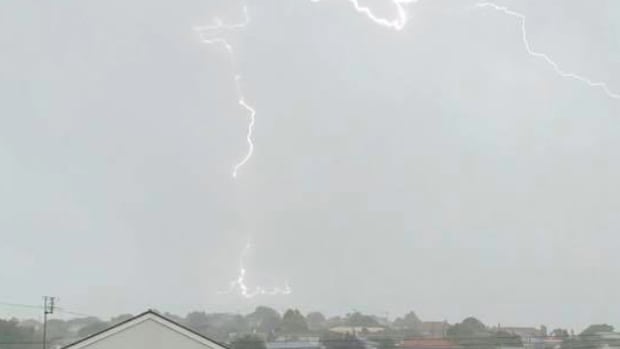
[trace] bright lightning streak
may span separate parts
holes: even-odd
[[[225,31],[241,30],[246,28],[250,21],[247,7],[244,6],[244,21],[236,24],[228,25],[224,24],[219,18],[215,18],[215,25],[199,26],[193,28],[198,33],[203,43],[210,45],[220,45],[225,48],[229,56],[233,69],[237,70],[236,66],[234,50],[232,46],[221,34]],[[241,252],[239,274],[236,280],[231,283],[231,287],[227,294],[237,289],[241,295],[246,298],[253,298],[260,295],[288,295],[293,292],[287,282],[283,288],[266,288],[258,286],[251,290],[247,285],[245,281],[246,273],[246,269],[244,265],[244,259],[251,248],[251,244],[249,242]],[[256,120],[256,111],[251,105],[247,103],[242,87],[240,73],[235,73],[234,79],[237,92],[238,104],[249,113],[249,123],[247,128],[246,139],[248,145],[248,149],[245,156],[234,166],[232,173],[233,178],[237,177],[240,170],[251,158],[254,152],[253,133]]]
[[[392,2],[395,6],[397,10],[397,17],[394,19],[389,20],[389,19],[382,18],[373,13],[373,12],[369,7],[361,5],[358,0],[348,0],[354,7],[357,12],[363,14],[369,18],[370,20],[379,25],[393,30],[400,31],[405,27],[407,23],[409,18],[407,13],[405,9],[405,5],[418,2],[420,0],[392,0]],[[323,0],[311,0],[311,2],[319,3]]]
[[[544,60],[560,77],[577,80],[593,88],[599,88],[608,96],[615,99],[620,99],[620,94],[613,92],[605,82],[597,82],[575,73],[565,71],[553,60],[547,54],[535,51],[531,46],[528,38],[526,26],[526,16],[502,6],[489,2],[482,2],[475,5],[480,8],[490,8],[516,18],[521,22],[522,40],[527,53],[532,56]],[[214,25],[195,27],[194,31],[198,32],[203,42],[210,45],[221,45],[227,50],[233,66],[235,66],[235,57],[232,45],[220,35],[223,31],[239,30],[244,29],[249,23],[250,19],[246,7],[244,7],[245,18],[243,22],[231,25],[225,24],[217,18]],[[391,0],[397,11],[396,19],[388,19],[377,16],[369,7],[361,5],[359,0],[348,0],[357,12],[364,15],[377,25],[397,31],[402,31],[408,23],[409,17],[405,8],[406,4],[416,3],[420,0]],[[251,290],[247,285],[245,279],[247,271],[244,265],[244,258],[251,248],[251,244],[247,243],[241,254],[239,275],[236,280],[232,282],[230,292],[238,290],[244,298],[253,298],[260,295],[288,295],[293,292],[287,282],[283,288],[266,288],[258,286]],[[247,128],[246,139],[248,146],[247,154],[233,167],[232,177],[236,178],[240,169],[251,159],[254,151],[253,134],[255,123],[256,110],[247,103],[241,85],[241,75],[237,73],[234,78],[238,97],[238,104],[249,113],[249,123]],[[315,4],[323,0],[309,0]]]
[[[253,154],[254,150],[254,145],[252,136],[256,119],[255,118],[256,112],[254,108],[247,104],[241,92],[239,92],[240,97],[239,104],[248,111],[250,120],[247,128],[246,139],[248,146],[248,150],[244,158],[238,163],[234,167],[232,174],[233,178],[236,178],[239,170],[249,161]],[[241,91],[240,82],[240,77],[238,74],[235,79],[237,85],[238,91]]]
[[[608,96],[615,99],[620,99],[620,94],[613,92],[605,82],[597,82],[575,73],[565,71],[553,60],[546,54],[533,50],[528,39],[526,27],[526,15],[511,10],[506,7],[489,2],[483,2],[476,4],[477,7],[484,8],[490,8],[502,12],[507,15],[517,18],[521,23],[522,40],[527,53],[532,56],[543,60],[552,67],[555,72],[560,76],[564,78],[573,79],[581,82],[593,88],[599,88]]]
[[[251,243],[248,242],[242,252],[240,258],[240,270],[237,279],[231,283],[230,290],[223,293],[230,293],[236,290],[245,298],[250,299],[262,295],[272,296],[281,295],[291,295],[292,290],[286,281],[285,285],[281,288],[277,287],[269,288],[258,286],[251,290],[247,285],[245,279],[246,273],[246,269],[244,265],[244,260],[251,248]]]
[[[224,38],[220,36],[224,31],[242,30],[249,24],[250,20],[247,8],[244,5],[244,22],[228,25],[225,24],[217,17],[214,25],[202,26],[193,27],[195,31],[198,32],[203,43],[210,45],[220,45],[225,48],[230,58],[233,68],[236,68],[234,51],[232,45]],[[246,134],[246,141],[248,145],[248,149],[245,156],[233,167],[232,177],[236,178],[240,170],[251,158],[254,151],[253,134],[255,122],[256,111],[252,106],[247,103],[241,84],[241,75],[237,72],[234,79],[237,92],[238,104],[249,113],[249,122]]]

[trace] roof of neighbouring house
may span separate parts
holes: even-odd
[[[540,329],[532,327],[505,327],[501,326],[503,327],[499,327],[496,329],[503,331],[508,332],[521,337],[536,337],[541,336],[544,334],[543,333]]]
[[[123,331],[143,322],[149,320],[155,321],[155,322],[207,346],[211,348],[220,349],[229,349],[229,347],[203,335],[160,314],[152,310],[148,310],[140,314],[131,318],[114,325],[102,331],[95,333],[63,347],[63,349],[75,349],[88,346],[93,343],[115,334]]]

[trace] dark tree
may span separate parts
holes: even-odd
[[[605,338],[602,334],[609,332],[613,332],[614,327],[606,324],[595,324],[590,326],[577,336],[566,337],[563,342],[562,347],[564,349],[585,349],[600,348],[608,346],[611,347],[615,347],[620,346],[620,340],[613,338]]]
[[[47,323],[47,336],[49,343],[53,343],[58,340],[60,340],[68,336],[69,336],[69,327],[67,322],[63,320],[55,319],[50,319]]]
[[[206,334],[209,327],[209,320],[206,313],[202,312],[194,311],[195,312],[188,313],[185,320],[185,324],[190,328],[202,334]]]
[[[71,319],[66,321],[68,326],[72,328],[81,328],[92,325],[98,323],[100,323],[102,320],[96,317],[80,317],[82,318],[77,318]]]
[[[315,331],[325,329],[327,326],[326,321],[327,321],[325,317],[322,313],[318,312],[309,312],[306,317],[306,321],[310,330]]]
[[[596,335],[600,333],[608,332],[612,332],[614,331],[614,327],[610,325],[606,324],[595,324],[591,325],[583,331],[580,335],[581,336],[587,336]]]
[[[365,349],[364,343],[358,338],[353,335],[349,334],[339,334],[330,332],[326,332],[320,339],[322,345],[327,349]]]
[[[479,320],[473,317],[469,317],[465,319],[464,319],[462,323],[462,325],[467,327],[477,332],[482,332],[486,331],[486,326]]]
[[[83,338],[104,330],[111,326],[110,325],[110,324],[104,321],[100,320],[89,323],[88,325],[87,325],[81,328],[78,332],[78,336]]]
[[[288,309],[285,313],[282,319],[280,327],[280,332],[287,334],[300,334],[308,332],[308,326],[304,317],[299,310],[295,309]]]
[[[464,319],[462,323],[458,323],[450,327],[447,331],[448,337],[454,337],[458,338],[469,337],[476,337],[482,335],[489,335],[485,325],[479,320],[472,317]]]
[[[0,343],[0,348],[7,349],[40,348],[41,338],[37,336],[34,327],[25,327],[19,326],[19,322],[15,319],[9,320],[0,320]]]
[[[563,338],[567,338],[569,337],[569,333],[567,330],[558,328],[552,331],[550,335],[551,335],[551,337]]]
[[[422,322],[415,313],[416,312],[411,311],[410,312],[406,314],[403,318],[397,318],[394,322],[394,326],[398,328],[412,329],[417,330],[421,328],[422,324]]]
[[[463,321],[452,326],[447,331],[447,336],[464,348],[482,348],[480,349],[494,348],[496,339],[494,334],[489,332],[484,324],[479,320],[470,316]]]
[[[264,340],[258,336],[249,334],[239,337],[232,341],[231,345],[232,349],[266,349],[266,345]]]
[[[280,326],[281,318],[279,313],[275,310],[271,308],[263,306],[259,306],[253,313],[247,315],[246,319],[250,328],[259,332],[264,333],[270,334]]]
[[[246,319],[242,316],[238,314],[209,314],[209,322],[213,328],[217,328],[218,330],[223,332],[227,334],[236,333],[245,333],[249,331],[249,327]]]

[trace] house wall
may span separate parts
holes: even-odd
[[[96,342],[83,346],[80,345],[79,348],[98,349],[203,349],[210,348],[203,344],[179,332],[173,330],[155,321],[149,319],[139,323],[120,332],[107,336]],[[214,346],[212,349],[219,349]]]

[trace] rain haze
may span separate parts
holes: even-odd
[[[593,323],[620,323],[618,233],[620,226],[620,96],[620,45],[620,2],[613,0],[514,0],[493,2],[525,16],[530,49],[548,56],[564,71],[608,84],[609,91],[560,74],[543,58],[527,53],[519,17],[466,0],[422,0],[402,5],[408,17],[401,31],[379,25],[347,0],[32,1],[4,1],[0,6],[0,301],[19,303],[38,302],[43,294],[58,295],[65,307],[104,317],[151,308],[180,313],[194,310],[246,312],[261,304],[284,310],[289,306],[335,314],[356,310],[395,317],[414,309],[422,318],[455,322],[473,314],[489,324],[550,325],[579,329]],[[250,20],[244,28],[216,32],[234,48],[233,61],[223,45],[204,43],[195,26],[243,23],[245,5]],[[246,156],[249,113],[239,103],[236,74],[246,102],[256,111],[252,155],[233,179],[233,167]],[[290,286],[290,294],[243,297],[237,284],[242,263],[248,288]],[[359,1],[380,18],[398,19],[398,6],[390,0]]]

